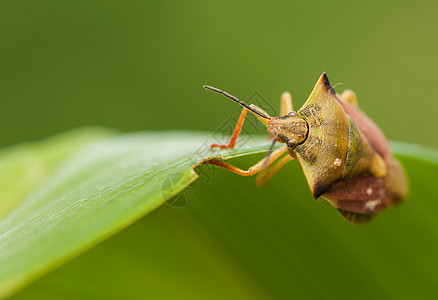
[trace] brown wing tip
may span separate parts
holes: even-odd
[[[322,79],[322,80],[328,92],[333,93],[331,94],[336,94],[334,89],[331,85],[330,83],[327,75],[326,72],[323,72],[322,77],[321,75]]]

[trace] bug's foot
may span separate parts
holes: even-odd
[[[223,149],[230,149],[234,147],[234,145],[226,144],[212,144],[211,146],[210,144],[210,149],[218,148]]]

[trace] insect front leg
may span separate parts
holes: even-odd
[[[209,147],[212,148],[213,148],[217,147],[221,149],[228,148],[233,148],[241,131],[244,121],[245,118],[248,110],[245,108],[244,107],[240,115],[237,123],[231,138],[228,144],[213,144]]]
[[[209,148],[213,148],[217,147],[221,149],[229,148],[233,148],[241,131],[248,109],[244,108],[243,109],[240,116],[239,117],[238,121],[231,138],[228,144],[212,144]],[[249,107],[260,112],[264,114],[268,117],[270,116],[265,112],[265,111],[258,107],[252,104]],[[260,118],[260,122],[261,120],[267,127],[267,119]]]
[[[239,168],[225,162],[219,159],[214,158],[208,161],[204,162],[204,164],[210,164],[218,166],[226,169],[234,173],[244,176],[249,176],[254,175],[260,172],[270,165],[275,161],[282,155],[287,151],[287,146],[283,146],[274,151],[268,156],[264,158],[254,165],[247,170],[243,170]]]

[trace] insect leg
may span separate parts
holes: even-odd
[[[281,96],[280,111],[280,115],[282,116],[287,114],[292,111],[293,111],[293,107],[291,94],[288,92],[284,92]]]
[[[358,103],[356,95],[352,90],[345,90],[339,97],[341,101],[344,101],[355,107],[358,107]]]
[[[289,162],[293,160],[294,158],[289,155],[286,155],[275,163],[271,168],[262,170],[258,175],[256,179],[256,182],[257,186],[261,187],[262,186],[267,182],[285,165]]]
[[[240,175],[245,176],[249,176],[254,175],[262,171],[266,167],[270,165],[275,161],[283,154],[287,151],[287,146],[283,146],[277,149],[268,157],[264,158],[254,165],[247,170],[243,170],[239,168],[225,162],[219,159],[214,158],[204,163],[205,164],[210,164],[218,166],[226,169]]]
[[[209,147],[212,148],[219,147],[220,149],[229,148],[233,148],[239,135],[241,131],[244,120],[248,110],[245,108],[244,107],[239,117],[238,121],[231,138],[228,144],[213,144]]]
[[[228,144],[213,144],[209,147],[212,148],[219,147],[220,149],[229,148],[233,148],[241,131],[248,109],[244,108],[243,109],[240,116],[239,117],[238,121],[231,138]],[[263,118],[256,114],[255,115],[259,120],[267,126],[268,126],[269,117],[267,113],[260,108],[252,104],[248,106],[254,110],[262,113],[267,116],[267,118]],[[253,111],[250,112],[254,113]]]

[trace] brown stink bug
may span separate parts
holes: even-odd
[[[229,94],[213,87],[203,86],[207,89],[223,95],[244,107],[231,139],[227,145],[211,145],[211,147],[232,148],[240,132],[245,117],[248,110],[254,114],[274,137],[274,141],[286,144],[272,152],[273,145],[265,158],[247,170],[243,170],[216,158],[212,159],[204,163],[219,166],[244,176],[259,174],[256,180],[257,185],[261,186],[265,183],[289,161],[296,159],[302,168],[308,184],[315,199],[322,197],[330,202],[346,220],[355,223],[367,223],[379,210],[398,204],[407,193],[407,184],[404,172],[399,162],[392,156],[387,140],[377,125],[358,108],[355,94],[348,90],[339,95],[333,89],[325,73],[323,73],[305,104],[297,111],[293,111],[292,99],[289,93],[283,93],[281,97],[281,117],[270,117],[266,112],[254,105],[249,105]],[[275,160],[276,163],[269,167]]]

